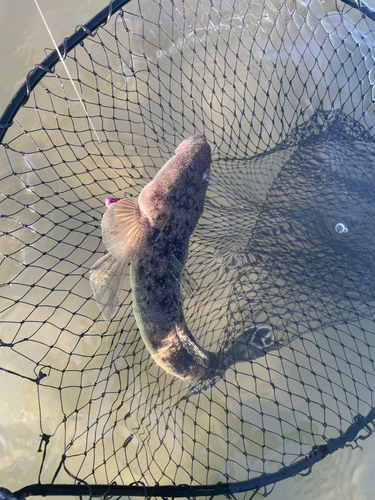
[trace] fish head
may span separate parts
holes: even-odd
[[[192,181],[194,184],[201,185],[204,181],[208,182],[210,169],[211,155],[211,150],[204,136],[200,135],[196,135],[185,140],[176,148],[175,153],[176,155],[180,154],[182,162],[193,177]]]
[[[175,154],[163,167],[151,182],[144,187],[138,199],[139,207],[141,211],[147,218],[152,228],[161,229],[172,216],[182,210],[187,211],[192,210],[199,213],[198,217],[202,214],[206,189],[208,184],[211,159],[211,150],[204,136],[194,136],[183,141],[176,149]]]

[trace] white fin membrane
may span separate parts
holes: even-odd
[[[111,254],[106,254],[96,262],[90,271],[90,283],[96,301],[102,313],[104,319],[109,322],[114,317],[116,309],[118,305],[128,265],[128,261],[115,259]]]

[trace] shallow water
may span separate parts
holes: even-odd
[[[45,344],[46,357],[41,361],[44,367],[53,366],[55,370],[49,373],[48,380],[50,387],[57,386],[61,375],[58,371],[65,369],[69,372],[64,376],[63,385],[67,389],[60,393],[48,387],[41,388],[40,400],[45,434],[55,434],[53,438],[55,453],[51,450],[44,468],[46,480],[49,476],[49,472],[54,470],[64,438],[68,441],[74,437],[73,455],[85,450],[86,431],[88,423],[93,427],[89,435],[93,440],[113,424],[103,418],[94,425],[96,418],[100,419],[100,415],[107,415],[116,401],[116,392],[124,383],[133,388],[136,398],[116,414],[116,418],[126,420],[125,425],[117,430],[113,435],[114,442],[105,443],[104,448],[97,454],[95,463],[100,464],[104,456],[109,457],[108,468],[122,469],[126,463],[125,457],[115,465],[111,465],[113,449],[117,449],[124,441],[133,435],[126,449],[128,461],[138,446],[137,428],[139,420],[150,398],[157,403],[158,398],[151,392],[149,383],[154,389],[164,376],[145,356],[140,342],[136,345],[135,365],[141,367],[147,365],[148,370],[143,379],[136,379],[129,369],[127,381],[116,377],[114,366],[118,366],[126,352],[131,349],[135,331],[130,319],[127,325],[121,324],[129,334],[116,336],[115,331],[118,324],[111,326],[110,335],[101,336],[108,327],[100,321],[93,321],[99,314],[93,301],[87,303],[84,299],[90,296],[90,289],[82,285],[81,277],[95,258],[90,251],[98,246],[99,238],[93,215],[98,218],[103,209],[97,199],[90,195],[96,188],[98,196],[107,193],[119,194],[121,187],[128,187],[134,196],[139,190],[139,171],[146,179],[152,177],[157,169],[173,148],[165,145],[163,158],[153,141],[160,129],[160,122],[154,119],[148,142],[141,141],[136,148],[126,149],[127,159],[119,162],[115,155],[123,155],[123,151],[113,141],[112,146],[117,149],[112,153],[106,144],[99,145],[88,142],[86,148],[75,139],[70,120],[63,114],[67,111],[63,108],[55,110],[62,115],[58,125],[68,130],[69,139],[73,144],[74,155],[79,158],[85,156],[85,148],[99,152],[105,155],[106,161],[96,160],[95,164],[91,164],[89,158],[73,163],[74,177],[67,168],[63,181],[58,179],[54,180],[54,170],[47,167],[40,174],[43,181],[51,184],[53,191],[42,187],[38,193],[48,197],[47,201],[40,201],[35,195],[35,190],[23,189],[23,185],[33,185],[35,173],[30,170],[30,165],[43,165],[47,158],[49,162],[56,164],[55,151],[47,152],[45,156],[36,154],[28,155],[25,159],[13,157],[12,164],[19,173],[20,185],[12,177],[6,182],[6,189],[13,193],[22,188],[21,203],[25,204],[26,197],[29,208],[20,210],[17,215],[19,221],[27,225],[30,229],[20,228],[19,237],[21,241],[34,243],[37,238],[37,256],[33,247],[25,248],[21,245],[17,259],[6,263],[6,280],[14,279],[9,291],[9,298],[21,295],[20,287],[25,289],[39,278],[43,278],[46,269],[52,268],[58,260],[62,259],[59,271],[67,274],[65,280],[61,281],[58,274],[51,271],[45,275],[45,282],[39,281],[39,288],[23,300],[31,305],[29,310],[19,308],[15,311],[9,310],[3,318],[7,321],[20,321],[27,317],[27,321],[18,333],[19,337],[29,335],[33,322],[37,323],[43,321],[49,315],[49,311],[55,310],[52,322],[56,328],[39,329],[33,337],[35,344],[19,344],[17,348],[18,353],[7,357],[1,364],[8,369],[20,371],[26,376],[33,376],[33,364],[28,362],[28,357],[40,359],[41,341]],[[2,444],[5,451],[1,467],[7,480],[1,486],[14,490],[36,481],[41,456],[35,452],[40,442],[36,396],[30,392],[28,383],[15,377],[11,387],[2,383],[7,417],[2,420]],[[339,495],[350,498],[370,498],[371,484],[371,468],[366,465],[372,462],[367,456],[371,438],[364,443],[364,450],[342,450],[314,467],[313,473],[306,478],[289,479],[277,485],[269,498],[278,498],[280,493],[297,498],[335,498]],[[227,439],[232,447],[229,453],[233,463],[228,468],[232,477],[240,477],[245,474],[248,463],[253,464],[256,460],[245,460],[237,450],[242,448],[241,442],[236,442],[238,434],[226,436],[220,423],[226,419],[222,406],[222,383],[218,382],[218,389],[211,394],[212,400],[210,404],[215,410],[215,420],[211,424],[211,430],[216,436],[217,455],[212,458],[211,468],[218,471],[209,476],[210,482],[222,480],[222,461],[220,455],[226,456],[228,452]],[[183,413],[185,430],[195,434],[195,438],[198,443],[204,443],[207,438],[207,411],[209,403],[205,403],[202,395],[199,407],[177,405],[172,421],[176,424],[173,430],[165,431],[163,438],[168,448],[160,448],[160,452],[167,461],[169,447],[177,457],[181,455],[180,444],[176,437],[180,435],[178,427]],[[230,124],[233,135],[232,139],[233,149],[226,150],[225,144],[221,144],[221,151],[239,157],[254,151],[258,152],[273,147],[276,139],[268,136],[268,118],[264,116],[264,129],[253,127],[234,119]],[[218,143],[216,132],[222,125],[226,130],[229,125],[222,122],[221,113],[223,107],[231,108],[233,100],[237,98],[235,94],[227,94],[219,87],[225,83],[218,76],[217,82],[219,98],[215,102],[197,86],[194,96],[203,109],[210,107],[215,127],[207,133],[209,139]],[[263,411],[272,415],[273,400],[276,395],[270,391],[269,381],[271,368],[271,377],[276,375],[280,367],[280,360],[277,356],[269,355],[266,363],[259,359],[253,369],[258,382],[256,390],[263,398]],[[240,383],[242,378],[246,383],[247,394],[242,394],[242,402],[246,404],[248,412],[254,411],[253,428],[247,429],[245,433],[252,442],[252,451],[255,457],[259,456],[263,438],[262,433],[255,431],[260,425],[257,404],[253,395],[255,387],[250,387],[249,380],[246,376],[247,369],[241,364],[237,378]],[[281,67],[286,64],[298,64],[298,49],[292,53],[297,60],[289,60],[285,53],[268,51],[266,60],[262,59],[262,49],[267,31],[267,18],[265,18],[263,29],[258,39],[259,43],[254,52],[254,66],[251,74],[256,74],[260,69],[260,60],[265,74],[270,74],[273,65],[279,62]],[[15,80],[20,77],[16,73],[31,61],[39,63],[39,51],[34,34],[25,37],[25,45],[18,50],[22,55],[18,66],[12,65]],[[289,116],[286,111],[286,121],[276,133],[285,135],[299,120],[294,112],[297,100],[303,102],[308,114],[314,112],[314,102],[307,101],[297,90],[298,84],[294,87],[294,97],[290,102]],[[133,54],[133,68],[141,74],[146,70],[141,57],[142,50],[146,52],[150,61],[155,57],[161,69],[166,69],[168,62],[163,53],[155,55],[152,44],[139,46],[139,54]],[[355,44],[356,37],[366,41],[367,45],[372,47],[372,36],[357,28],[351,29],[352,36],[344,36],[346,50],[352,50],[354,55],[347,63],[347,71],[351,74],[351,66],[360,56]],[[309,419],[303,416],[304,406],[297,397],[292,401],[297,413],[297,422],[302,430],[302,442],[311,447],[314,443],[309,432]],[[126,122],[126,112],[120,109],[115,113],[120,127],[119,133],[120,140],[125,143],[131,132],[140,139],[144,132],[143,128],[134,124],[130,132]],[[64,30],[59,40],[72,31],[69,23],[78,24],[77,20],[78,12],[74,10],[74,16],[68,15],[64,24],[66,3],[61,17],[54,11],[56,31]],[[86,407],[90,399],[95,401],[91,406],[88,419],[83,411],[75,420],[71,420],[65,435],[60,423],[65,415],[71,415],[77,407]],[[152,153],[155,149],[154,164],[147,169],[140,168],[136,171],[124,170],[132,164],[136,165],[142,155]],[[163,470],[162,460],[148,462],[148,474],[159,477],[161,468],[167,477],[173,477],[173,470]],[[83,477],[90,472],[91,464],[85,464],[81,458],[71,456],[69,465],[76,470],[81,467],[80,473]],[[240,409],[235,408],[238,403],[235,396],[232,401],[233,411],[229,417],[231,429],[236,430],[240,429],[240,421],[234,417],[240,414]],[[188,453],[194,453],[195,457],[204,459],[206,452],[203,446],[185,442]],[[23,271],[21,283],[17,284],[17,275],[25,264],[34,262],[38,258],[38,270],[34,268],[28,277]],[[215,301],[229,293],[225,286],[227,276],[218,276],[216,280],[218,294]],[[216,321],[221,325],[214,308],[209,305],[203,315],[206,325]],[[208,30],[211,45],[224,43],[215,30],[218,20],[212,18],[213,28]],[[153,74],[148,81],[138,84],[138,90],[148,97],[148,87],[155,88],[156,78]],[[276,457],[282,448],[279,436],[267,435],[267,444],[274,448]],[[201,332],[199,316],[196,315],[196,322],[193,327],[194,331],[206,336],[207,344],[214,342],[213,331]],[[200,282],[199,299],[210,293],[210,287],[205,285],[212,282],[212,277],[206,277]],[[48,149],[48,141],[58,141],[59,133],[55,131],[48,140],[45,136],[37,136],[38,145]],[[318,73],[312,62],[318,45],[311,44],[311,51],[306,59],[306,65]],[[140,433],[140,439],[150,426],[156,428],[154,419],[145,412],[146,421]],[[326,32],[337,23],[337,14],[331,14],[324,20]],[[204,30],[194,34],[189,28],[184,35],[191,42],[195,37],[204,40],[206,35]],[[172,392],[165,397],[171,401],[176,402],[179,383],[167,389]],[[188,116],[180,128],[181,134],[193,133]],[[205,481],[206,473],[200,466],[192,471],[197,480]],[[237,238],[231,252],[240,251],[244,243],[237,233],[232,236]],[[173,53],[175,49],[167,44],[168,34],[160,42],[165,53]],[[216,256],[213,260],[212,274],[220,274],[222,267]],[[18,252],[17,241],[4,242],[8,252]],[[179,108],[176,99],[173,115],[177,123],[182,109],[187,113],[186,108]],[[46,298],[43,294],[46,287],[50,287],[52,282],[56,289],[56,293]],[[129,93],[135,86],[134,79],[130,74],[125,80]],[[297,431],[292,431],[292,424],[290,429],[284,426],[283,433],[293,440]],[[76,216],[77,212],[81,212],[79,225],[72,225],[69,215]],[[83,169],[79,170],[82,163],[90,169],[97,172],[98,177],[94,178]],[[146,466],[141,462],[140,474],[133,468],[134,477],[128,480],[138,480]],[[265,105],[260,92],[259,102],[254,109],[257,114]],[[71,103],[70,112],[80,115],[81,111],[76,103]],[[72,203],[68,208],[64,207],[65,216],[60,213],[61,200]],[[194,69],[198,75],[204,68],[199,61],[195,60]],[[333,415],[327,417],[330,424],[337,428],[337,416]],[[39,239],[40,224],[44,231],[49,231],[48,238]],[[354,94],[354,98],[346,106],[358,107],[358,95]],[[339,43],[339,32],[334,31],[331,37],[334,45]],[[124,81],[119,79],[117,92],[120,99]],[[130,409],[139,408],[137,418],[133,415],[126,417]],[[175,133],[172,127],[163,131],[164,138]],[[85,371],[84,380],[80,380],[80,370],[84,367],[92,368]],[[109,396],[102,401],[99,399],[104,387]],[[110,112],[105,121],[107,129],[112,125]],[[244,68],[238,68],[239,76],[245,82]],[[224,14],[220,20],[225,34],[226,18]],[[188,482],[189,474],[179,477],[179,482]],[[100,8],[92,1],[89,6],[96,12]],[[80,385],[85,388],[79,391],[69,390],[69,387],[76,387]],[[185,52],[186,61],[194,57],[192,52]],[[162,410],[159,417],[168,421],[168,415]],[[175,42],[177,48],[184,41],[177,36]],[[43,307],[33,310],[33,303],[42,303]],[[101,82],[103,92],[108,91],[108,84]],[[361,90],[367,95],[369,88],[365,83]],[[71,318],[71,311],[79,311],[79,316]],[[282,413],[284,425],[291,419]],[[278,398],[282,397],[283,387],[280,383]],[[125,51],[123,52],[123,60],[130,65]],[[266,134],[260,142],[255,139],[262,133]],[[35,212],[45,216],[41,219],[36,220]],[[65,334],[60,335],[61,324],[65,326]],[[116,348],[112,343],[114,338],[120,340]],[[189,309],[197,307],[193,302],[186,305]],[[269,20],[275,14],[270,5]],[[242,15],[241,4],[238,4],[238,16]],[[288,363],[293,374],[293,358]],[[51,222],[58,224],[57,228],[48,227]],[[49,19],[47,6],[44,7],[45,16]],[[78,334],[86,332],[85,338],[80,339]],[[45,119],[44,124],[52,119],[49,114]],[[12,332],[7,331],[3,333],[11,338]],[[194,16],[188,13],[190,25]],[[130,15],[128,20],[129,26],[134,20]],[[30,434],[25,428],[25,421],[30,428]],[[285,412],[288,413],[288,402],[285,402]],[[2,155],[2,170],[6,164]],[[298,394],[298,382],[293,390]],[[207,62],[209,68],[214,66],[212,62]],[[198,231],[196,245],[200,244]],[[278,422],[274,419],[274,424],[277,431]],[[296,33],[295,27],[292,27],[291,34]],[[75,244],[82,244],[79,249],[75,248]],[[48,349],[48,344],[53,344],[53,349]],[[47,40],[42,46],[51,45]],[[98,470],[98,477],[105,476]],[[20,356],[22,356],[22,370],[20,366]],[[295,22],[298,27],[298,18],[296,14]],[[340,95],[345,96],[345,87]],[[79,127],[79,118],[74,121]],[[39,252],[48,252],[42,257]],[[129,285],[125,284],[125,290],[129,290]],[[192,422],[200,423],[197,428]],[[319,435],[320,429],[313,429]],[[59,168],[64,172],[63,163]],[[98,375],[98,367],[103,368]],[[13,86],[7,83],[6,89]],[[152,42],[151,32],[148,40]],[[58,312],[53,308],[60,306]],[[199,106],[196,113],[200,116]],[[32,52],[35,44],[35,56]],[[250,81],[247,85],[256,85]],[[88,89],[86,99],[90,97]],[[19,398],[14,398],[14,394],[18,394]],[[9,1],[8,10],[12,9]],[[70,27],[65,32],[65,25]],[[328,95],[324,102],[329,102]],[[245,139],[250,134],[250,141]],[[194,312],[189,313],[194,319]],[[232,382],[229,374],[228,383]],[[224,280],[222,288],[220,279]],[[301,349],[297,344],[295,350]],[[300,39],[295,46],[299,47]],[[127,310],[125,305],[122,314]],[[358,16],[354,12],[354,20]],[[250,15],[249,26],[252,25]],[[89,214],[82,218],[83,213]],[[268,179],[269,184],[274,179]],[[85,134],[80,135],[84,140]],[[42,30],[38,30],[39,37]],[[311,23],[314,28],[314,19]],[[135,24],[134,31],[138,29]],[[151,113],[152,109],[145,112]],[[373,120],[371,115],[368,120]],[[139,167],[144,167],[140,162]],[[28,316],[31,311],[33,316]],[[270,459],[275,457],[266,456]]]

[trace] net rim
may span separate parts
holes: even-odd
[[[12,126],[14,118],[21,107],[26,104],[32,91],[47,73],[54,73],[54,66],[59,62],[60,57],[57,51],[53,50],[41,63],[36,65],[34,69],[29,72],[25,81],[18,90],[13,97],[0,118],[0,143],[1,145],[8,129]],[[109,4],[84,25],[77,26],[75,32],[69,37],[64,39],[63,43],[58,46],[59,52],[64,60],[68,53],[89,36],[95,36],[97,29],[102,26],[108,23],[113,14],[117,12],[125,5],[132,0],[110,0]]]
[[[357,415],[353,422],[346,431],[336,438],[329,439],[326,444],[318,446],[312,448],[311,452],[292,464],[272,473],[266,473],[249,480],[227,483],[222,483],[203,485],[161,485],[147,486],[141,483],[126,485],[118,485],[114,483],[107,485],[91,485],[87,483],[79,484],[36,484],[27,486],[11,494],[12,499],[22,500],[27,496],[73,496],[106,497],[115,495],[143,497],[148,499],[152,497],[169,498],[193,498],[205,496],[213,497],[219,495],[224,495],[228,496],[252,490],[256,492],[263,488],[274,485],[284,479],[299,475],[308,475],[311,471],[313,466],[338,450],[347,446],[360,447],[357,441],[367,439],[372,433],[369,424],[375,420],[375,408],[372,408],[366,416]],[[358,434],[363,430],[368,434]]]
[[[12,126],[14,118],[21,107],[26,104],[32,91],[47,73],[53,73],[53,69],[60,59],[59,54],[54,49],[42,62],[36,65],[34,69],[29,72],[25,81],[18,90],[13,97],[0,118],[0,144],[2,144],[7,131]],[[132,0],[110,0],[109,4],[84,25],[78,25],[74,33],[69,37],[64,39],[63,43],[59,45],[58,49],[64,60],[68,53],[89,36],[95,36],[97,29],[102,26],[108,23],[113,14],[119,11]],[[362,15],[375,21],[375,11],[360,0],[338,0],[350,7],[360,11]]]
[[[221,483],[213,485],[192,486],[180,485],[163,485],[149,486],[139,485],[119,486],[114,484],[110,485],[44,485],[40,484],[28,486],[14,493],[15,497],[20,499],[30,495],[80,495],[101,496],[114,495],[174,497],[190,497],[238,493],[268,486],[307,470],[330,454],[351,442],[368,437],[364,436],[357,437],[359,432],[364,429],[375,417],[375,409],[372,409],[366,417],[358,418],[341,436],[329,440],[326,444],[314,449],[307,455],[286,468],[271,474],[266,474],[250,480],[233,483]],[[53,72],[53,68],[59,61],[59,53],[54,49],[49,55],[28,74],[26,80],[13,97],[0,119],[0,144],[19,109],[27,102],[32,91],[47,73]],[[63,58],[78,45],[89,36],[95,36],[97,29],[107,23],[113,15],[132,0],[111,0],[108,5],[83,26],[78,26],[74,34],[64,40],[58,49]],[[340,0],[346,4],[360,11],[363,15],[375,20],[375,13],[363,4],[356,5],[350,0]]]

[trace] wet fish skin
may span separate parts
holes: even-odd
[[[217,363],[217,356],[207,353],[197,345],[186,324],[183,313],[180,283],[188,251],[189,239],[203,211],[211,157],[210,147],[203,136],[194,136],[182,142],[176,150],[176,155],[169,160],[150,183],[143,188],[138,200],[129,198],[119,201],[112,198],[106,199],[107,210],[102,219],[103,240],[109,252],[96,263],[91,270],[90,280],[94,295],[105,319],[109,321],[115,313],[128,263],[131,262],[130,271],[134,314],[144,342],[156,362],[169,372],[185,380],[194,380],[204,377]]]
[[[180,270],[185,264],[188,252],[189,239],[203,211],[204,203],[208,182],[204,175],[209,169],[211,159],[210,148],[204,137],[195,136],[182,143],[176,150],[177,154],[158,173],[152,182],[145,187],[140,196],[143,209],[150,215],[149,219],[155,229],[149,233],[147,240],[132,261],[130,274],[133,297],[133,310],[145,344],[156,362],[170,373],[185,380],[195,380],[206,376],[216,363],[216,358],[197,345],[186,324],[183,313],[180,280]]]
[[[192,382],[222,376],[226,369],[238,361],[248,361],[256,358],[275,348],[272,329],[267,325],[259,325],[244,332],[227,347],[222,346],[214,353],[200,347],[192,336],[184,318],[181,287],[189,291],[191,279],[184,269],[188,253],[189,239],[203,211],[211,160],[211,150],[204,136],[194,136],[182,142],[176,150],[176,155],[169,160],[150,183],[145,186],[137,199],[127,198],[120,201],[113,198],[106,198],[107,210],[103,216],[102,223],[103,240],[109,253],[100,259],[91,269],[90,282],[97,302],[105,319],[110,322],[115,313],[129,261],[134,314],[145,345],[156,362],[168,372],[186,381]]]

